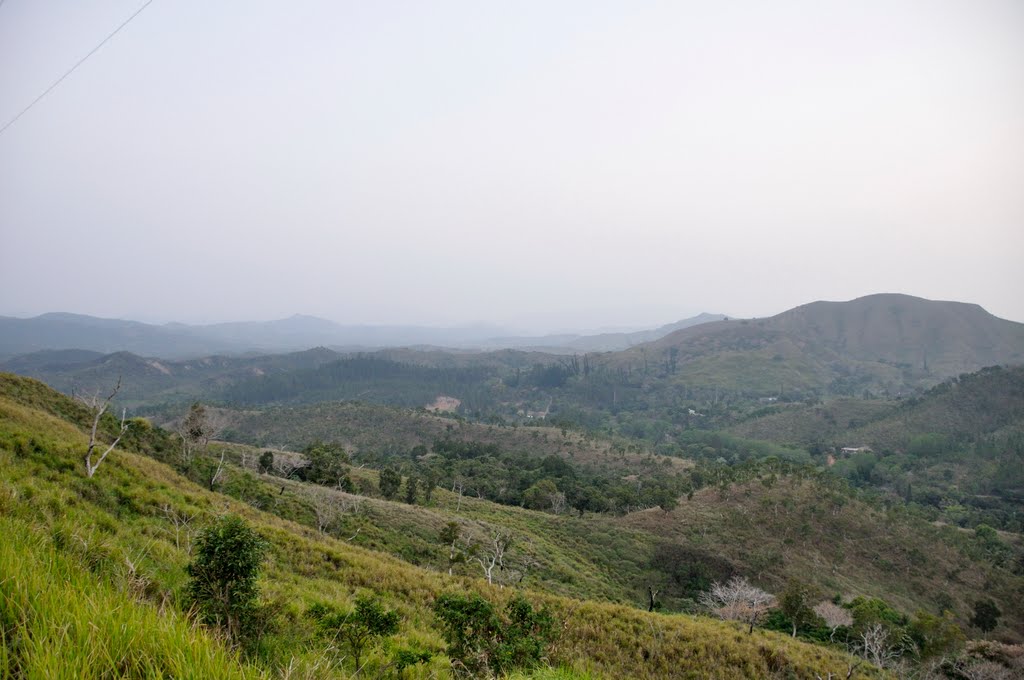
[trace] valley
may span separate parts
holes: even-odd
[[[709,320],[612,351],[390,348],[345,352],[320,347],[291,353],[180,358],[53,348],[15,356],[0,364],[0,518],[14,541],[0,559],[38,580],[41,592],[66,573],[65,594],[94,589],[167,643],[193,650],[184,662],[159,645],[135,650],[140,668],[175,676],[204,663],[226,677],[447,677],[459,653],[442,628],[436,603],[452,592],[475,593],[503,607],[520,594],[552,616],[559,627],[511,677],[553,678],[772,677],[965,677],[955,670],[993,661],[1010,674],[1022,668],[1024,573],[1024,325],[995,319],[976,306],[883,295],[842,303],[813,303],[764,320]],[[188,594],[192,542],[222,516],[242,517],[267,543],[258,634],[223,648],[216,625],[196,626]],[[52,611],[54,605],[7,587],[0,678],[56,663],[42,641],[63,631],[61,653],[89,655],[72,633],[98,613]],[[395,611],[401,623],[394,639],[368,647],[361,670],[340,650],[317,643],[317,602],[349,610],[371,596]],[[109,442],[119,435],[115,411],[128,410],[117,448],[92,478],[79,469],[91,415],[78,398],[123,382],[99,432]],[[709,592],[737,577],[749,580],[778,603],[750,628],[708,605]],[[809,608],[831,601],[852,618],[832,630]],[[864,647],[870,629],[893,636],[883,659]],[[990,626],[983,614],[988,602],[998,611]]]

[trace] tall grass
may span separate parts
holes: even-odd
[[[0,516],[0,637],[0,679],[121,678],[265,678],[268,674],[242,662],[217,641],[173,611],[160,612],[155,606],[140,603],[58,552],[52,543],[21,521]]]

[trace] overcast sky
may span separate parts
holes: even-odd
[[[206,321],[275,318],[306,312],[343,322],[447,325],[481,320],[529,330],[660,324],[704,311],[763,317],[817,299],[843,300],[880,291],[978,303],[999,316],[1024,322],[1024,3],[1019,0],[923,0],[767,2],[559,2],[365,2],[157,0],[0,137],[0,315],[28,316],[56,310],[148,320]],[[6,123],[141,5],[141,0],[5,0],[0,7],[0,125]]]

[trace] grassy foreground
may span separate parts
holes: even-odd
[[[316,640],[305,610],[316,601],[347,608],[359,594],[373,594],[402,615],[401,630],[390,644],[372,650],[360,677],[396,677],[388,647],[410,647],[434,652],[432,661],[405,670],[405,678],[448,677],[448,659],[430,607],[440,593],[475,591],[498,603],[510,599],[515,589],[491,587],[479,579],[443,575],[329,537],[192,484],[161,463],[133,453],[114,451],[93,479],[85,478],[80,459],[87,440],[79,428],[65,419],[6,397],[0,399],[0,592],[0,678],[181,677],[351,677],[354,669]],[[852,660],[847,654],[760,630],[749,636],[738,626],[700,617],[649,614],[626,606],[589,602],[525,591],[531,602],[548,605],[561,623],[560,635],[547,654],[552,669],[537,670],[535,677],[734,678],[845,676]],[[183,593],[191,539],[199,527],[225,511],[242,515],[272,546],[261,582],[264,600],[276,616],[258,648],[243,660],[186,617]],[[878,677],[876,670],[862,664],[852,677]]]

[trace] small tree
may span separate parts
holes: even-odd
[[[448,574],[452,576],[454,564],[467,561],[467,552],[459,548],[459,541],[461,533],[461,528],[459,524],[453,521],[446,524],[440,533],[440,539],[442,543],[448,547]]]
[[[551,500],[552,496],[560,492],[553,480],[545,478],[532,485],[523,494],[523,504],[526,508],[538,510],[545,510],[551,506]]]
[[[969,622],[984,633],[988,633],[995,628],[1002,613],[995,603],[992,599],[977,600],[974,606],[974,614]]]
[[[701,594],[699,600],[701,604],[724,620],[734,620],[749,624],[748,634],[752,632],[757,622],[774,604],[775,600],[774,596],[752,585],[743,577],[735,577],[725,584],[713,583],[710,591]]]
[[[308,462],[304,467],[300,469],[302,480],[325,486],[340,488],[344,487],[350,461],[349,456],[342,445],[335,443],[327,443],[315,441],[304,448],[302,452]],[[348,480],[349,486],[352,480]]]
[[[259,472],[267,474],[273,471],[274,467],[274,455],[273,451],[267,450],[260,455],[258,465]]]
[[[406,481],[405,494],[405,503],[412,505],[416,504],[417,495],[419,482],[417,478],[413,476],[409,476]]]
[[[400,618],[398,612],[385,610],[379,602],[367,597],[358,597],[354,609],[348,612],[339,612],[328,605],[318,604],[311,607],[308,613],[317,623],[321,634],[330,639],[342,639],[352,652],[357,672],[361,669],[361,658],[364,650],[381,638],[391,636],[398,632]]]
[[[921,658],[943,657],[954,654],[965,645],[965,635],[956,622],[955,617],[951,611],[947,610],[941,615],[936,615],[923,611],[918,611],[910,624],[910,634]]]
[[[222,628],[230,640],[237,642],[249,635],[255,617],[259,593],[257,580],[268,546],[267,542],[246,524],[240,517],[229,515],[220,517],[214,524],[201,532],[195,541],[193,562],[186,568],[190,578],[188,590],[190,600],[205,622]]]
[[[401,477],[397,471],[390,467],[386,467],[380,472],[379,483],[380,491],[383,497],[387,499],[392,499],[396,496],[401,484]]]
[[[92,417],[92,421],[89,441],[84,459],[87,477],[91,478],[107,456],[117,445],[129,428],[129,424],[126,420],[126,410],[122,409],[119,431],[115,439],[104,451],[93,464],[93,456],[96,446],[97,433],[100,421],[110,404],[121,388],[121,378],[119,377],[116,385],[110,394],[100,403],[98,391],[87,397],[75,394],[76,399],[88,409]]]
[[[200,402],[194,402],[182,422],[178,432],[182,442],[182,464],[188,468],[192,463],[197,450],[205,450],[211,436],[210,426],[209,426],[205,407]]]
[[[424,500],[424,504],[430,504],[433,492],[438,483],[438,476],[433,470],[429,470],[421,481],[421,485],[423,489]]]
[[[790,579],[786,588],[779,599],[779,606],[782,612],[790,621],[792,628],[792,637],[796,637],[798,628],[815,621],[816,615],[811,605],[817,594],[812,586],[797,579]]]

